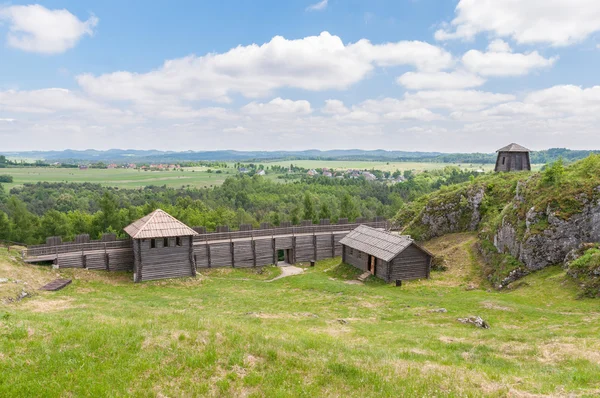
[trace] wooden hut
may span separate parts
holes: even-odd
[[[130,235],[133,241],[134,263],[134,282],[158,279],[194,276],[196,275],[195,265],[193,259],[193,236],[198,235],[195,231],[159,208],[150,214],[131,224],[124,229],[126,233]]]
[[[530,150],[514,143],[498,150],[497,161],[495,167],[495,172],[503,172],[531,170],[530,155]]]
[[[352,231],[341,240],[343,261],[388,282],[414,279],[429,278],[432,258],[432,254],[418,245],[408,236],[397,235],[386,231],[362,225]]]

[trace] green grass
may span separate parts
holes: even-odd
[[[400,288],[380,282],[358,285],[345,283],[357,274],[336,259],[321,261],[301,275],[265,283],[273,271],[257,275],[255,270],[212,270],[196,278],[132,284],[131,275],[79,270],[59,270],[61,276],[74,278],[73,284],[58,292],[40,292],[30,299],[0,306],[0,396],[20,397],[43,396],[256,396],[299,397],[334,396],[495,396],[543,394],[596,396],[600,391],[600,313],[597,300],[576,300],[577,289],[560,268],[553,267],[526,277],[519,289],[502,293],[487,289],[478,274],[474,276],[479,287],[465,290],[466,278],[482,266],[469,250],[474,235],[464,234],[440,238],[427,246],[446,254],[448,272],[433,274],[431,280],[407,282]],[[8,263],[5,251],[0,251],[0,277],[16,278],[55,277],[57,270]],[[492,327],[484,331],[455,321],[458,317],[481,315]],[[448,313],[430,312],[443,306]]]
[[[142,171],[127,169],[90,169],[86,170],[59,168],[6,168],[1,173],[13,176],[13,184],[3,184],[7,190],[26,183],[47,182],[72,182],[81,183],[85,182],[96,183],[106,186],[125,188],[137,188],[149,185],[164,185],[177,188],[189,185],[195,187],[217,186],[222,184],[226,177],[235,174],[235,169],[225,169],[222,174],[208,173],[206,168],[190,168],[183,171]]]
[[[413,170],[418,171],[442,169],[448,166],[459,166],[462,168],[472,170],[482,169],[486,171],[490,171],[494,169],[494,164],[463,164],[441,163],[416,162],[378,161],[339,161],[317,160],[293,160],[291,161],[263,162],[264,166],[277,165],[286,167],[292,164],[304,168],[321,168],[325,167],[333,169],[338,169],[345,170],[350,169],[369,170],[374,169],[383,171],[408,170]]]

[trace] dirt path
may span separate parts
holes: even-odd
[[[281,266],[281,275],[278,276],[266,282],[272,282],[279,279],[291,276],[296,275],[302,274],[304,271],[304,269],[292,265],[289,265],[285,266]]]

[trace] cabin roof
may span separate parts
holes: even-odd
[[[520,145],[515,143],[512,143],[500,149],[495,152],[530,152],[530,150]]]
[[[167,237],[188,236],[194,236],[199,234],[183,223],[159,208],[158,209],[124,228],[125,232],[130,235],[132,239],[163,238]]]
[[[340,240],[340,243],[349,247],[366,253],[387,262],[392,260],[415,242],[410,237],[405,235],[397,235],[380,229],[376,229],[365,225],[360,225]],[[430,253],[419,247],[422,250],[428,254]]]

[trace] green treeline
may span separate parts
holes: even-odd
[[[210,188],[186,188],[176,189],[163,186],[149,186],[142,189],[125,189],[111,188],[89,183],[37,183],[15,188],[8,194],[0,187],[0,238],[29,244],[43,242],[47,236],[59,236],[68,241],[78,234],[87,233],[95,239],[107,231],[123,236],[123,227],[157,208],[161,208],[191,226],[204,226],[213,231],[218,225],[228,225],[235,229],[241,224],[252,224],[257,227],[261,222],[269,222],[275,226],[286,220],[296,224],[307,219],[317,223],[320,218],[328,218],[335,223],[340,217],[354,220],[358,217],[372,218],[378,216],[391,217],[406,203],[446,185],[467,181],[476,177],[478,173],[462,171],[455,167],[448,167],[444,169],[411,175],[406,182],[395,184],[368,181],[361,179],[306,178],[286,184],[278,183],[264,177],[240,175],[228,178],[222,186]]]

